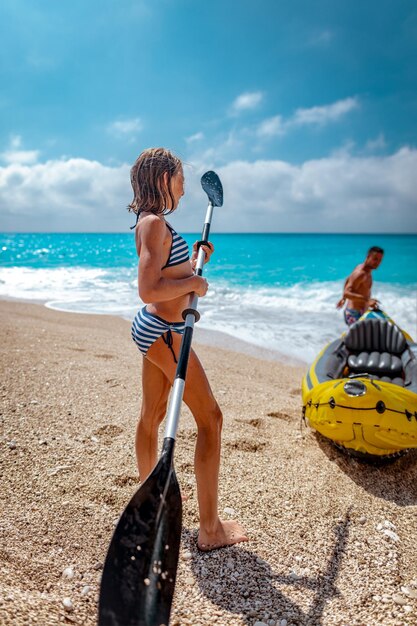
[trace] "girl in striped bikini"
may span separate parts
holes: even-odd
[[[144,150],[131,169],[131,181],[134,197],[129,209],[136,213],[135,241],[139,260],[138,280],[139,296],[146,305],[137,314],[132,325],[132,337],[143,356],[142,375],[142,406],[136,434],[136,453],[140,478],[143,482],[157,463],[158,428],[166,413],[168,396],[173,383],[183,330],[182,312],[188,305],[191,291],[203,297],[209,288],[206,279],[194,274],[193,270],[197,257],[197,243],[193,247],[193,252],[190,260],[186,241],[165,221],[165,216],[175,210],[184,191],[184,177],[181,161],[165,148]],[[213,394],[202,366],[195,353],[191,348],[184,394],[184,400],[195,418],[198,430],[195,457],[195,469],[200,517],[198,547],[205,551],[248,540],[240,524],[233,520],[222,521],[218,515],[218,484],[222,414]],[[211,244],[203,247],[208,262],[214,249]]]

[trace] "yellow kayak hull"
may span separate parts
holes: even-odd
[[[336,342],[332,342],[322,350],[308,370],[302,381],[303,414],[308,425],[325,437],[357,456],[373,458],[394,457],[411,448],[417,448],[417,393],[399,385],[362,375],[348,377],[346,368],[339,378],[323,379],[323,362],[334,349]],[[351,394],[352,382],[360,392],[357,396]],[[411,338],[404,332],[407,340],[412,342]]]
[[[310,426],[339,445],[355,452],[377,456],[389,456],[410,448],[417,448],[417,398],[416,394],[395,385],[381,381],[373,382],[366,378],[357,378],[366,388],[366,394],[355,398],[348,396],[344,390],[344,385],[349,379],[334,380],[321,383],[309,390],[304,377],[303,382],[302,395],[305,408],[305,419]],[[376,407],[381,400],[388,408],[382,414],[377,411]],[[409,418],[404,412],[404,407],[410,407],[415,410],[410,412]]]

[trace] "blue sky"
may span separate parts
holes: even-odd
[[[254,230],[344,232],[417,232],[417,7],[414,0],[393,2],[384,0],[355,3],[346,0],[240,1],[158,0],[70,2],[7,0],[0,7],[0,228],[6,230],[125,230],[129,218],[122,209],[130,200],[129,167],[141,150],[154,145],[166,145],[186,161],[187,195],[176,218],[180,228],[199,231],[202,197],[198,182],[201,172],[213,167],[221,174],[230,211],[221,218],[220,227],[224,231]]]

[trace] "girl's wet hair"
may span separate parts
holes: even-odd
[[[132,187],[134,196],[132,201],[127,210],[134,212],[137,216],[137,221],[141,212],[149,212],[161,215],[166,215],[172,212],[175,200],[171,188],[171,178],[182,169],[182,164],[180,159],[164,148],[151,148],[142,152],[132,167],[130,173]],[[164,176],[167,172],[167,184],[165,184]]]

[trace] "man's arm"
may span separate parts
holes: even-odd
[[[346,300],[344,293],[348,281],[348,277],[345,281],[343,289],[343,295],[341,299],[337,302],[336,307],[338,309],[342,308]]]

